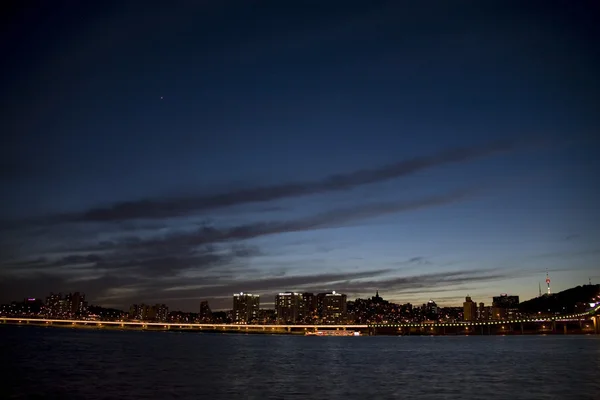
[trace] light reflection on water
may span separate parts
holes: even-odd
[[[305,399],[321,398],[338,399],[406,399],[415,397],[428,399],[600,399],[600,336],[549,336],[391,337],[323,337],[145,332],[94,331],[28,327],[1,326],[0,331],[0,346],[5,385],[2,391],[11,398],[102,399],[138,398],[143,399]]]

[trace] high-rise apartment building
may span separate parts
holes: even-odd
[[[200,305],[199,316],[199,322],[202,323],[210,323],[212,319],[212,312],[209,306],[208,301],[201,301]]]
[[[279,293],[275,298],[275,306],[277,322],[281,324],[293,324],[298,323],[302,314],[303,302],[303,298],[302,294],[293,292],[288,292],[286,293]]]
[[[63,310],[62,295],[61,293],[55,294],[56,293],[51,293],[46,299],[45,308],[45,312],[46,316],[51,317],[62,317]]]
[[[433,300],[429,300],[427,304],[425,306],[425,315],[428,320],[437,321],[439,317],[439,309],[437,305]]]
[[[169,311],[168,307],[164,304],[156,304],[153,308],[154,316],[154,320],[158,322],[166,322],[168,318],[169,312]]]
[[[233,312],[232,318],[234,323],[242,324],[255,322],[258,318],[260,306],[260,299],[259,295],[255,295],[241,292],[241,293],[233,295]]]
[[[343,323],[345,320],[347,312],[347,297],[345,294],[337,293],[334,291],[331,293],[326,293],[323,297],[323,316],[324,322],[329,323]]]
[[[70,293],[65,296],[66,303],[66,308],[69,308],[69,313],[73,316],[80,316],[86,313],[87,307],[87,303],[85,300],[85,295],[79,292]]]
[[[44,314],[50,317],[63,318],[70,318],[82,316],[87,312],[87,303],[85,300],[85,295],[79,292],[75,292],[67,294],[63,297],[62,293],[55,294],[51,293],[46,299],[44,310]]]
[[[142,304],[133,304],[130,306],[129,313],[129,318],[133,320],[143,320],[144,318],[144,305]]]
[[[306,323],[311,323],[318,316],[317,307],[317,299],[313,293],[306,292],[302,294],[302,303],[301,308],[300,321]]]
[[[465,301],[463,304],[463,317],[464,321],[475,321],[477,318],[477,303],[473,302],[470,296],[467,296]]]
[[[324,304],[326,293],[318,293],[315,300],[316,302],[317,317],[322,320],[325,316]]]

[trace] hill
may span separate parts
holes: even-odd
[[[568,289],[558,293],[549,295],[545,295],[525,301],[519,304],[519,311],[530,313],[540,311],[543,312],[572,313],[576,311],[575,308],[578,303],[589,303],[593,297],[600,295],[600,285],[584,285]]]

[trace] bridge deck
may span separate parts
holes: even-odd
[[[75,324],[94,325],[98,326],[105,325],[147,327],[151,326],[168,328],[173,327],[177,328],[216,329],[263,329],[265,330],[292,329],[296,330],[301,329],[307,330],[328,329],[359,329],[397,327],[444,327],[477,326],[487,326],[520,323],[534,323],[580,321],[583,318],[596,314],[600,308],[600,305],[595,308],[584,313],[561,316],[548,317],[544,318],[526,318],[511,320],[487,321],[467,321],[448,323],[402,323],[368,324],[328,325],[288,325],[268,324],[264,325],[254,324],[243,325],[237,324],[211,324],[189,323],[152,322],[136,321],[103,321],[81,320],[26,318],[0,317],[0,321],[4,322],[32,322],[54,324]]]

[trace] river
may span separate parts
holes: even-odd
[[[600,336],[550,336],[336,337],[310,337],[287,335],[248,335],[126,331],[107,331],[15,326],[0,326],[0,344],[3,375],[2,394],[12,399],[255,399],[487,399],[600,399]]]

